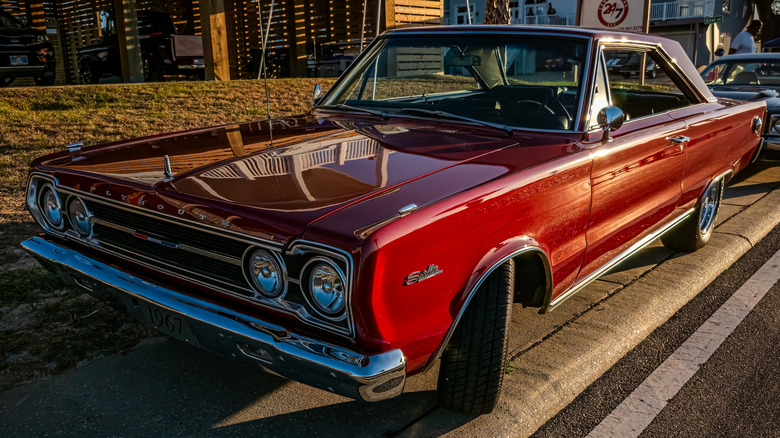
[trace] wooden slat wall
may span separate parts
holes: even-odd
[[[443,0],[386,0],[385,5],[385,25],[388,29],[414,26],[435,25],[440,25],[443,21],[444,4]]]
[[[270,76],[306,75],[306,59],[314,50],[314,46],[329,42],[359,41],[363,16],[364,0],[330,0],[326,1],[276,0],[268,40],[269,72]],[[98,11],[112,9],[111,0],[43,0],[48,27],[57,31],[50,35],[58,56],[58,82],[79,83],[76,49],[100,41]],[[250,52],[261,49],[259,7],[262,12],[263,28],[269,12],[270,0],[225,0],[226,15],[228,31],[231,78],[252,78],[249,70]],[[381,30],[414,25],[440,24],[443,16],[443,0],[383,0]],[[154,10],[167,12],[172,16],[178,33],[200,35],[201,31],[198,0],[136,0],[137,10]],[[0,0],[0,7],[18,16],[30,17],[29,3],[42,0]],[[369,42],[375,35],[377,0],[367,0],[364,38]]]

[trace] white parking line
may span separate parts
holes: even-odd
[[[689,338],[649,376],[616,408],[595,428],[587,435],[592,438],[609,437],[637,437],[652,421],[707,360],[780,278],[780,250],[747,281]]]

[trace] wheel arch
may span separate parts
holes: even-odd
[[[486,255],[479,263],[475,269],[465,290],[465,298],[457,314],[433,356],[429,360],[423,371],[429,369],[441,355],[453,334],[470,303],[485,280],[500,266],[511,260],[515,265],[513,284],[515,288],[514,303],[522,303],[524,307],[541,307],[540,314],[546,307],[544,303],[548,303],[553,290],[553,281],[550,262],[548,256],[535,239],[527,236],[523,236],[503,243],[494,251]],[[524,274],[530,274],[534,276],[534,281],[523,285],[518,293],[518,287]]]

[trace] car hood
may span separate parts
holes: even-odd
[[[268,225],[267,233],[283,239],[302,233],[306,225],[339,210],[397,188],[409,182],[515,144],[502,130],[410,119],[359,118],[354,115],[312,115],[275,120],[271,134],[267,122],[256,122],[210,128],[88,147],[72,156],[65,152],[38,160],[34,165],[68,175],[69,184],[98,194],[121,191],[118,187],[132,188],[138,193],[149,193],[175,205],[196,205],[220,209],[227,216],[249,219]],[[165,173],[164,156],[169,156],[172,175],[169,179]],[[94,190],[98,182],[107,189]],[[128,203],[139,196],[125,196]]]

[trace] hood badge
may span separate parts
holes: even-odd
[[[404,285],[411,285],[422,281],[437,275],[443,273],[443,270],[439,269],[439,267],[431,263],[424,271],[416,271],[408,275],[405,279]]]
[[[168,155],[164,155],[164,177],[163,182],[167,182],[173,179],[173,173],[171,167],[170,159]]]

